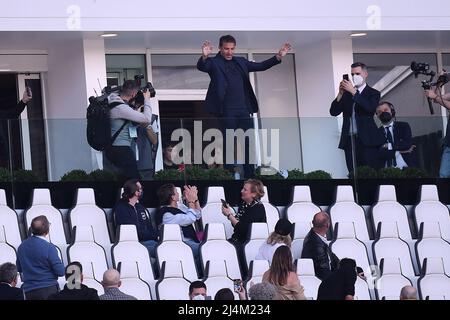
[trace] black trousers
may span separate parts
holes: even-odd
[[[223,139],[224,139],[224,163],[226,168],[232,169],[236,163],[236,159],[233,154],[234,164],[226,163],[226,154],[231,150],[227,150],[226,139],[226,130],[230,129],[234,130],[241,129],[245,132],[249,129],[253,129],[253,120],[248,113],[233,114],[233,113],[221,119]],[[247,137],[244,145],[244,162],[243,166],[245,178],[250,178],[254,177],[254,164],[250,163],[250,148],[256,146],[251,146]],[[254,148],[251,152],[255,153]]]
[[[107,158],[119,171],[126,179],[139,179],[140,177],[138,172],[136,160],[135,155],[131,148],[128,146],[113,146],[104,151]]]
[[[380,158],[380,154],[379,147],[373,147],[365,146],[357,136],[353,136],[354,140],[355,153],[356,157],[356,166],[368,166],[373,168],[377,170],[384,166],[384,161]],[[344,148],[345,157],[347,168],[349,172],[353,172],[354,165],[353,164],[353,153],[351,140],[351,136],[348,136],[347,144]]]
[[[58,292],[59,290],[59,286],[57,285],[53,285],[53,286],[42,288],[37,289],[25,292],[26,301],[27,300],[47,300],[49,296]]]

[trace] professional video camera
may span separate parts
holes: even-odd
[[[156,93],[156,92],[153,86],[152,86],[151,82],[147,82],[147,84],[143,87],[141,87],[141,81],[144,77],[145,76],[141,74],[139,75],[135,75],[135,77],[134,78],[137,84],[140,88],[140,89],[134,98],[130,101],[136,105],[140,106],[144,104],[144,98],[143,93],[147,91],[147,89],[150,93],[151,98],[155,97]]]
[[[436,74],[434,71],[430,70],[430,68],[429,64],[425,63],[418,63],[414,61],[412,61],[410,67],[411,69],[414,73],[415,78],[417,78],[419,74],[425,75],[431,77],[427,80],[423,80],[421,81],[421,85],[424,90],[430,90],[432,86],[436,86],[437,82],[433,83],[433,79]],[[429,109],[431,114],[435,114],[432,106],[432,100],[429,98],[427,98]]]

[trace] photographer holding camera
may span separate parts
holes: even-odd
[[[425,90],[425,96],[430,99],[435,103],[439,104],[444,107],[448,110],[450,110],[450,93],[442,95],[441,89],[445,83],[449,82],[449,73],[443,72],[438,79],[433,87],[432,86],[429,90]],[[446,135],[444,139],[443,147],[443,151],[442,155],[440,168],[439,175],[442,178],[450,178],[450,122],[448,120],[446,130]]]
[[[155,162],[158,145],[158,135],[159,131],[158,120],[158,116],[153,114],[151,123],[142,123],[137,126],[137,137],[132,144],[132,148],[135,152],[138,171],[142,180],[152,180],[155,172]],[[144,101],[144,96],[140,91],[133,104],[134,109],[143,113]],[[153,94],[150,92],[151,98]]]
[[[144,103],[143,112],[134,109],[129,105],[136,97],[140,91],[139,83],[135,80],[126,80],[122,86],[119,94],[113,92],[108,97],[108,103],[111,104],[121,103],[111,109],[110,113],[111,119],[111,137],[119,132],[111,147],[105,150],[106,158],[127,178],[139,178],[135,153],[133,151],[131,147],[133,139],[137,138],[137,124],[149,124],[152,119],[152,111],[150,105],[150,91],[146,90],[142,92],[144,99]]]

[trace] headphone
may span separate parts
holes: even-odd
[[[392,116],[394,119],[396,112],[393,104],[387,101],[381,101],[380,100],[379,105],[387,104],[391,111]]]

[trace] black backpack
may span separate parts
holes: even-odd
[[[123,103],[119,102],[108,104],[107,96],[102,96],[100,97],[90,97],[89,100],[90,103],[88,107],[86,116],[87,120],[87,127],[86,132],[88,144],[94,149],[98,151],[104,151],[110,147],[116,139],[117,137],[128,122],[127,120],[124,123],[116,133],[111,138],[111,125],[110,110]]]

